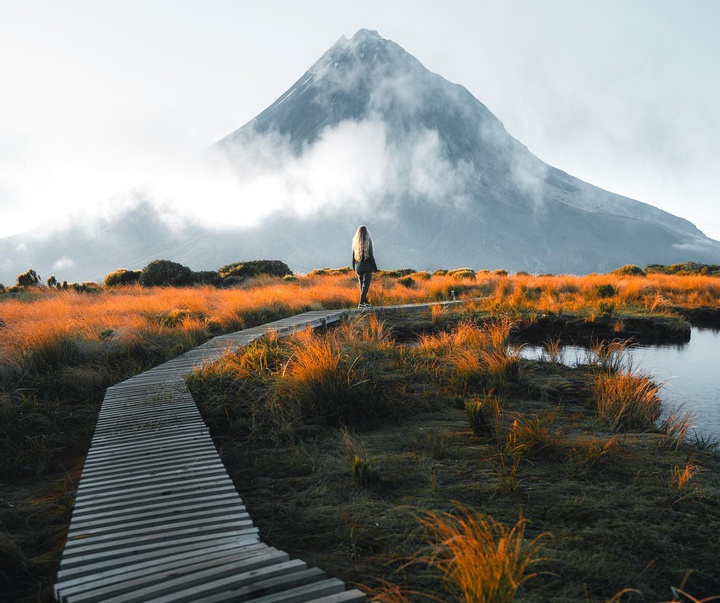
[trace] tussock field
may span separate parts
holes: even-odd
[[[305,334],[283,341],[272,338],[193,377],[192,388],[256,523],[276,544],[349,581],[361,583],[383,601],[425,600],[409,591],[435,592],[442,601],[505,601],[516,594],[473,595],[459,581],[458,553],[440,545],[450,530],[469,531],[488,542],[507,542],[514,555],[518,600],[609,600],[625,587],[641,591],[622,595],[622,601],[670,601],[670,586],[682,588],[686,570],[693,570],[684,586],[698,597],[719,593],[718,552],[703,534],[718,523],[717,443],[693,440],[681,416],[659,426],[656,383],[606,360],[619,357],[598,348],[594,365],[570,370],[555,362],[523,362],[507,350],[508,341],[529,333],[547,343],[549,355],[566,335],[563,321],[573,321],[573,334],[610,340],[653,333],[682,337],[687,325],[682,316],[718,316],[720,278],[712,276],[622,273],[579,277],[518,275],[462,270],[435,273],[387,272],[375,276],[369,297],[374,306],[448,300],[452,294],[469,301],[458,310],[353,321],[331,333]],[[358,295],[355,274],[341,270],[287,278],[256,277],[234,288],[196,287],[91,287],[86,291],[35,289],[0,296],[0,594],[7,601],[48,601],[72,507],[73,494],[105,387],[171,358],[211,337],[313,309],[355,307]],[[325,506],[306,519],[328,539],[318,542],[298,528],[299,510],[311,500]],[[612,524],[620,508],[632,510]]]

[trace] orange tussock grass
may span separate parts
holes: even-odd
[[[524,536],[527,521],[521,517],[515,525],[509,529],[488,515],[480,514],[459,506],[459,514],[428,512],[420,520],[432,538],[437,541],[427,553],[417,555],[412,562],[423,562],[440,570],[446,583],[452,592],[459,591],[463,601],[470,603],[500,603],[513,601],[519,587],[537,574],[529,573],[530,566],[544,560],[539,556],[543,541],[550,534],[542,534],[528,541]]]
[[[593,384],[594,396],[597,407],[598,416],[606,421],[614,431],[621,431],[630,429],[649,430],[653,429],[661,414],[661,405],[658,394],[661,385],[654,383],[649,377],[628,372],[602,372],[595,379]]]
[[[220,289],[211,287],[161,288],[124,287],[91,294],[50,290],[34,292],[24,298],[0,297],[0,314],[7,328],[0,329],[0,350],[6,353],[13,349],[36,349],[56,338],[66,336],[93,341],[99,341],[103,333],[113,330],[115,336],[133,337],[140,333],[161,333],[169,328],[191,330],[210,325],[227,330],[252,326],[261,318],[262,308],[288,315],[312,309],[352,308],[358,301],[357,280],[351,275],[299,277],[292,281],[268,278],[258,279],[256,283],[242,288]],[[428,288],[413,290],[398,284],[396,279],[384,277],[373,281],[370,295],[376,305],[399,304],[427,300]]]
[[[677,489],[678,493],[683,491],[696,474],[700,473],[702,469],[695,460],[690,460],[682,470],[680,467],[676,466],[673,469],[670,482],[670,486]]]
[[[0,296],[0,315],[6,326],[0,329],[0,362],[13,366],[22,374],[33,362],[33,354],[51,363],[68,352],[80,359],[97,351],[90,343],[102,346],[140,344],[171,332],[184,338],[188,348],[215,333],[236,330],[310,309],[354,307],[358,300],[357,279],[350,274],[299,277],[290,281],[265,277],[235,289],[219,289],[210,287],[160,288],[123,287],[92,294],[50,290],[29,293],[20,298]],[[414,287],[402,286],[395,277],[381,276],[373,281],[369,297],[376,306],[448,299],[453,289],[461,299],[476,298],[474,305],[477,310],[594,313],[599,304],[645,311],[666,311],[673,306],[717,306],[720,301],[720,278],[708,276],[686,276],[655,274],[639,277],[610,275],[564,276],[503,275],[479,273],[472,279],[440,275],[416,280]],[[602,298],[599,292],[606,285],[612,285],[611,295],[605,288]]]
[[[549,275],[545,276],[519,275],[507,277],[478,274],[477,283],[484,294],[482,306],[489,309],[527,310],[578,313],[588,309],[600,301],[614,305],[618,308],[643,309],[654,312],[663,311],[672,306],[696,307],[705,306],[716,306],[720,300],[720,278],[700,275],[685,276],[681,275],[668,275],[652,273],[644,277],[593,274],[584,276],[563,275],[557,276]],[[610,296],[601,287],[611,285],[614,291]]]

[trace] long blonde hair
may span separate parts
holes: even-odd
[[[353,256],[356,262],[366,260],[373,256],[373,243],[366,226],[360,225],[355,234],[352,244]]]

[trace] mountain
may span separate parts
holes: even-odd
[[[44,276],[54,273],[61,280],[99,279],[119,267],[140,268],[156,258],[175,260],[196,270],[215,269],[228,262],[256,259],[280,259],[297,272],[350,263],[349,243],[358,224],[366,224],[373,236],[380,267],[427,269],[463,267],[566,273],[605,272],[627,264],[698,262],[720,264],[720,243],[706,237],[691,223],[647,204],[604,191],[543,162],[509,134],[499,120],[466,89],[431,72],[398,45],[369,30],[360,30],[351,39],[341,38],[289,90],[255,118],[204,152],[193,165],[178,168],[178,183],[170,188],[151,182],[111,201],[112,213],[89,228],[75,220],[49,238],[33,232],[0,240],[0,282],[13,282],[17,273],[32,267]]]

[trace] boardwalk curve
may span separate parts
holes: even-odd
[[[343,320],[352,310],[327,310],[309,312],[234,333],[218,336],[178,357],[107,389],[80,481],[54,594],[59,603],[155,603],[251,601],[257,603],[355,603],[367,600],[359,589],[347,590],[344,583],[260,541],[258,533],[220,459],[207,428],[183,380],[198,367],[218,360],[229,350],[238,349],[273,331],[282,337],[302,328],[320,327]],[[376,309],[384,312],[432,304],[417,304]]]

